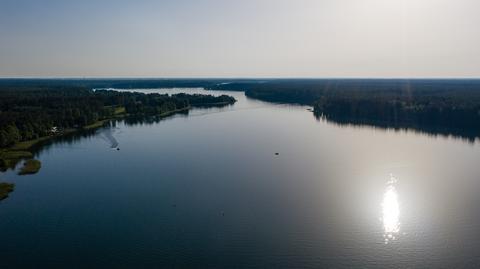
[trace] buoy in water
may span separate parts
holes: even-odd
[[[117,148],[117,151],[121,150],[119,149],[121,148]]]
[[[277,156],[280,154],[277,152],[274,154]]]

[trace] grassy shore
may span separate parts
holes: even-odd
[[[45,141],[77,132],[79,131],[96,129],[102,127],[107,122],[113,119],[120,118],[126,116],[124,107],[117,107],[115,110],[115,116],[111,118],[99,120],[89,125],[84,126],[80,128],[75,129],[73,128],[69,129],[65,129],[61,132],[57,134],[41,137],[36,139],[19,142],[8,148],[0,149],[0,159],[17,159],[17,156],[23,159],[32,157],[32,155],[29,151],[35,146],[40,143]]]
[[[86,130],[96,129],[101,127],[108,121],[112,119],[103,119],[105,120],[100,120],[92,124],[88,125],[82,127],[81,129]]]
[[[14,151],[10,150],[2,150],[4,151],[0,151],[0,159],[17,159],[32,158],[33,156],[33,154],[31,152],[27,151],[22,151],[18,150]]]
[[[61,133],[54,135],[46,136],[31,140],[30,140],[19,142],[15,144],[9,148],[5,149],[8,152],[24,151],[28,151],[34,146],[40,143],[48,140],[54,138],[62,136],[73,133],[77,131],[77,129],[66,129],[61,132]]]
[[[197,107],[214,107],[230,105],[233,103],[227,102],[217,102],[215,103],[208,103],[192,105],[192,106]]]
[[[91,124],[75,129],[66,129],[59,133],[58,134],[46,136],[31,140],[19,142],[8,148],[0,149],[0,169],[2,166],[2,160],[14,160],[32,158],[31,149],[35,146],[42,142],[48,141],[48,140],[63,136],[84,130],[91,130],[95,129],[100,128],[105,125],[108,121],[116,119],[120,119],[131,116],[130,114],[126,113],[125,107],[116,107],[115,110],[114,116],[110,118],[99,120]],[[156,116],[161,117],[165,117],[170,116],[177,113],[184,112],[190,110],[192,106],[187,107],[170,111],[156,115]],[[210,103],[199,105],[195,105],[195,107],[212,106],[221,106],[226,105],[231,103],[228,102],[220,102],[216,103]]]
[[[0,150],[0,171],[4,171],[10,168],[13,169],[20,160],[25,159],[32,158],[33,156],[32,152],[26,151],[15,151],[3,149],[4,150]]]
[[[181,112],[187,111],[191,109],[191,107],[190,106],[180,109],[178,109],[170,111],[157,115],[157,116],[161,117],[165,117]]]

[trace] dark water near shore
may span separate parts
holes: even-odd
[[[1,175],[2,180],[16,183],[16,188],[9,198],[0,203],[0,268],[480,268],[480,228],[480,145],[463,140],[403,131],[398,132],[365,127],[341,126],[316,119],[307,107],[276,105],[245,98],[241,92],[226,92],[239,100],[235,105],[223,108],[197,109],[159,121],[118,121],[115,127],[100,130],[94,135],[48,145],[36,154],[43,167],[37,175],[21,177],[9,172]],[[121,151],[111,150],[114,141]]]

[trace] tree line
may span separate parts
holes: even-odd
[[[0,89],[10,89],[17,93],[21,91],[27,93],[33,88],[44,91],[44,95],[53,90],[77,89],[76,91],[63,93],[69,95],[68,98],[75,98],[75,95],[92,88],[126,88],[199,87],[214,90],[244,91],[247,97],[271,102],[300,104],[313,106],[318,117],[323,117],[335,122],[367,124],[383,127],[398,126],[419,129],[442,130],[448,134],[451,128],[453,133],[468,132],[471,137],[479,136],[478,128],[479,124],[480,80],[470,79],[346,79],[73,79],[69,80],[49,79],[0,79]],[[107,102],[100,102],[97,109],[84,111],[82,106],[72,106],[70,111],[64,111],[67,115],[64,122],[69,122],[70,126],[80,125],[106,116],[110,112],[105,106],[114,107],[122,103],[131,114],[160,113],[182,104],[167,104],[161,109],[159,105],[145,106],[146,100],[136,103],[138,100],[126,102],[120,94]],[[18,128],[23,129],[35,129],[30,135],[28,131],[22,135],[35,137],[40,130],[47,130],[33,125]],[[197,105],[205,104],[212,105],[218,100],[199,100]],[[50,112],[40,110],[29,117],[45,118],[41,114]],[[9,128],[10,136],[18,136],[13,128]],[[196,101],[190,98],[189,101],[192,106]],[[26,106],[22,109],[35,109]]]
[[[416,80],[396,79],[281,79],[265,81],[229,83],[212,87],[216,89],[229,90],[245,90],[245,96],[266,101],[282,103],[294,103],[313,106],[316,117],[344,124],[355,124],[370,125],[388,128],[410,128],[432,133],[452,134],[474,139],[480,136],[480,80],[466,79],[435,80],[421,79]]]
[[[5,87],[0,87],[0,147],[7,147],[18,142],[35,139],[53,134],[65,129],[78,129],[105,119],[111,118],[117,115],[119,111],[128,115],[151,115],[162,114],[187,109],[192,106],[197,106],[219,104],[231,104],[235,102],[235,98],[224,95],[220,96],[179,94],[175,95],[149,94],[130,92],[121,92],[106,90],[92,90],[85,87],[65,86],[45,86],[41,87],[33,86]]]

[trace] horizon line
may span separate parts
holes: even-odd
[[[146,80],[150,79],[155,80],[480,80],[480,76],[476,77],[410,77],[140,77],[117,77],[101,76],[83,77],[69,76],[63,77],[61,76],[57,77],[51,76],[53,77],[41,76],[37,77],[33,76],[5,77],[0,76],[0,80],[10,80],[14,79],[23,80],[78,80],[104,80],[108,79],[115,80],[126,80],[131,79]]]

